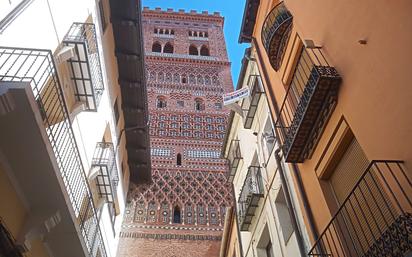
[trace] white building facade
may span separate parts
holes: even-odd
[[[110,23],[122,24],[122,12],[132,8],[137,11],[134,25],[123,25],[133,29],[136,35],[140,35],[137,25],[140,1],[134,1],[82,0],[65,1],[61,0],[14,0],[0,2],[0,128],[2,136],[0,146],[0,171],[3,190],[2,201],[10,202],[11,208],[0,209],[2,236],[11,241],[11,246],[1,250],[8,256],[19,256],[24,253],[28,256],[116,256],[129,181],[138,182],[137,177],[150,177],[150,149],[140,146],[140,155],[145,161],[132,159],[132,143],[148,145],[147,116],[147,104],[142,97],[142,106],[132,119],[137,119],[139,124],[131,123],[130,112],[136,113],[128,104],[132,104],[126,96],[122,97],[123,81],[119,58],[122,53],[119,29]],[[134,53],[134,61],[143,65],[143,56],[137,57]],[[144,89],[144,75],[139,73],[141,85]],[[133,85],[126,90],[134,90]]]
[[[294,183],[282,158],[274,132],[273,123],[260,76],[260,72],[254,60],[252,48],[248,48],[245,53],[237,90],[249,87],[249,96],[237,102],[242,110],[242,114],[233,111],[226,137],[225,146],[223,154],[228,160],[230,168],[229,181],[233,182],[235,194],[237,219],[242,252],[237,256],[254,257],[297,256],[304,256],[300,249],[308,247],[308,239],[294,189]]]

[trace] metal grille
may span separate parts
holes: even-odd
[[[117,187],[119,180],[116,162],[114,147],[112,143],[104,142],[99,142],[96,146],[92,161],[92,167],[97,168],[98,170],[98,174],[96,178],[97,186],[101,197],[105,198],[108,203],[113,203],[116,196]]]
[[[64,45],[73,47],[76,55],[68,60],[71,72],[71,78],[75,86],[75,96],[77,101],[85,102],[86,106],[86,109],[90,111],[96,111],[102,95],[104,88],[101,66],[97,41],[96,36],[95,25],[91,23],[73,23],[63,40]]]
[[[238,201],[238,212],[239,222],[241,226],[241,231],[247,231],[254,215],[260,198],[263,197],[264,191],[263,183],[261,173],[260,167],[256,166],[250,166],[242,187]]]
[[[248,129],[250,129],[253,123],[254,117],[256,113],[261,95],[263,92],[261,79],[259,75],[250,75],[248,81],[248,85],[250,89],[250,96],[244,99],[242,103],[242,109],[244,112],[244,127]]]
[[[275,70],[279,70],[284,54],[287,42],[290,36],[292,24],[293,17],[286,7],[282,1],[272,9],[266,18],[262,28],[261,34],[262,42],[268,55],[270,63]]]
[[[310,256],[383,256],[404,256],[412,250],[411,238],[412,234],[412,203],[410,197],[412,193],[412,184],[410,176],[404,168],[401,161],[380,160],[372,161],[343,202],[310,251]]]
[[[302,162],[309,157],[314,148],[319,137],[337,101],[337,94],[341,79],[335,68],[330,66],[321,48],[302,48],[292,79],[287,91],[279,112],[279,116],[275,124],[279,134],[283,152],[286,158],[286,162]]]
[[[240,141],[238,140],[232,140],[230,146],[228,154],[229,168],[229,174],[228,178],[229,182],[232,182],[239,164],[239,163],[242,158],[240,147]]]
[[[60,85],[51,51],[46,50],[0,47],[0,81],[19,82],[26,82],[30,84],[33,93],[43,119],[45,131],[47,135],[57,163],[63,181],[65,186],[65,192],[68,196],[78,222],[82,236],[90,256],[95,256],[98,248],[102,256],[106,256],[106,252],[103,243],[95,208],[93,203],[90,189],[85,174],[72,128],[69,119],[69,115],[64,100],[62,90]]]

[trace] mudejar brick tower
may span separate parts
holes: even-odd
[[[143,26],[150,121],[152,168],[152,184],[133,186],[129,189],[125,220],[122,229],[118,256],[195,257],[205,257],[218,256],[226,207],[231,205],[231,186],[226,181],[227,163],[220,156],[229,111],[222,106],[222,95],[233,90],[233,86],[230,73],[230,64],[228,60],[223,32],[224,18],[218,13],[210,14],[206,12],[166,10],[143,8]]]

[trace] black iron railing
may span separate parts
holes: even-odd
[[[243,158],[241,154],[240,145],[239,140],[232,140],[229,149],[228,156],[227,156],[229,163],[229,172],[228,181],[231,182],[232,182],[237,169],[240,161]]]
[[[302,162],[310,156],[324,127],[336,104],[339,86],[341,82],[341,78],[335,68],[328,63],[323,53],[321,48],[302,48],[291,82],[288,88],[279,112],[279,116],[275,124],[275,126],[279,133],[283,151],[286,158],[286,162]]]
[[[53,58],[51,51],[46,50],[0,47],[0,81],[5,82],[25,82],[30,85],[44,123],[44,128],[47,135],[63,181],[65,186],[64,190],[69,199],[81,231],[81,239],[84,241],[90,256],[96,256],[97,252],[100,252],[100,256],[106,256],[106,253],[100,230],[97,216],[88,182],[83,167],[78,149],[70,122],[67,108],[64,99],[62,90],[56,70]]]
[[[250,129],[253,123],[254,117],[256,113],[258,106],[260,98],[263,92],[260,76],[256,75],[251,75],[249,77],[247,85],[249,86],[250,92],[250,96],[244,99],[242,103],[242,109],[244,113],[244,127],[248,129]]]
[[[238,217],[242,232],[243,231],[247,231],[251,223],[260,199],[264,194],[264,190],[260,167],[256,166],[250,166],[240,193],[238,201]]]
[[[104,198],[108,203],[112,203],[115,201],[116,197],[117,186],[119,181],[118,173],[117,169],[115,153],[113,144],[108,142],[98,142],[96,146],[92,161],[92,168],[96,168],[98,173],[96,178],[96,182],[100,196]]]
[[[262,28],[261,36],[263,45],[267,53],[270,62],[272,66],[276,71],[280,68],[288,40],[289,39],[292,27],[293,16],[291,14],[287,9],[283,2],[282,2],[273,8],[266,18]]]
[[[71,78],[75,87],[74,89],[76,100],[85,103],[86,110],[92,111],[96,111],[99,104],[104,87],[101,64],[100,62],[99,51],[96,36],[95,25],[91,23],[73,23],[63,40],[64,45],[74,48],[76,55],[73,57],[67,60],[71,71]]]
[[[374,257],[385,256],[404,256],[412,250],[412,205],[411,201],[412,193],[412,186],[410,176],[403,167],[402,161],[385,161],[373,161],[366,170],[342,204],[310,251],[309,256],[369,256]]]

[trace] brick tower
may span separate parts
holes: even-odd
[[[122,229],[118,256],[159,257],[205,257],[218,256],[226,207],[231,204],[231,186],[226,181],[225,174],[228,168],[224,159],[219,158],[229,112],[222,108],[222,95],[233,88],[223,32],[224,18],[218,13],[173,11],[171,8],[164,11],[159,8],[153,10],[143,8],[143,25],[150,120],[152,166],[152,184],[132,186],[129,190],[125,220]]]

